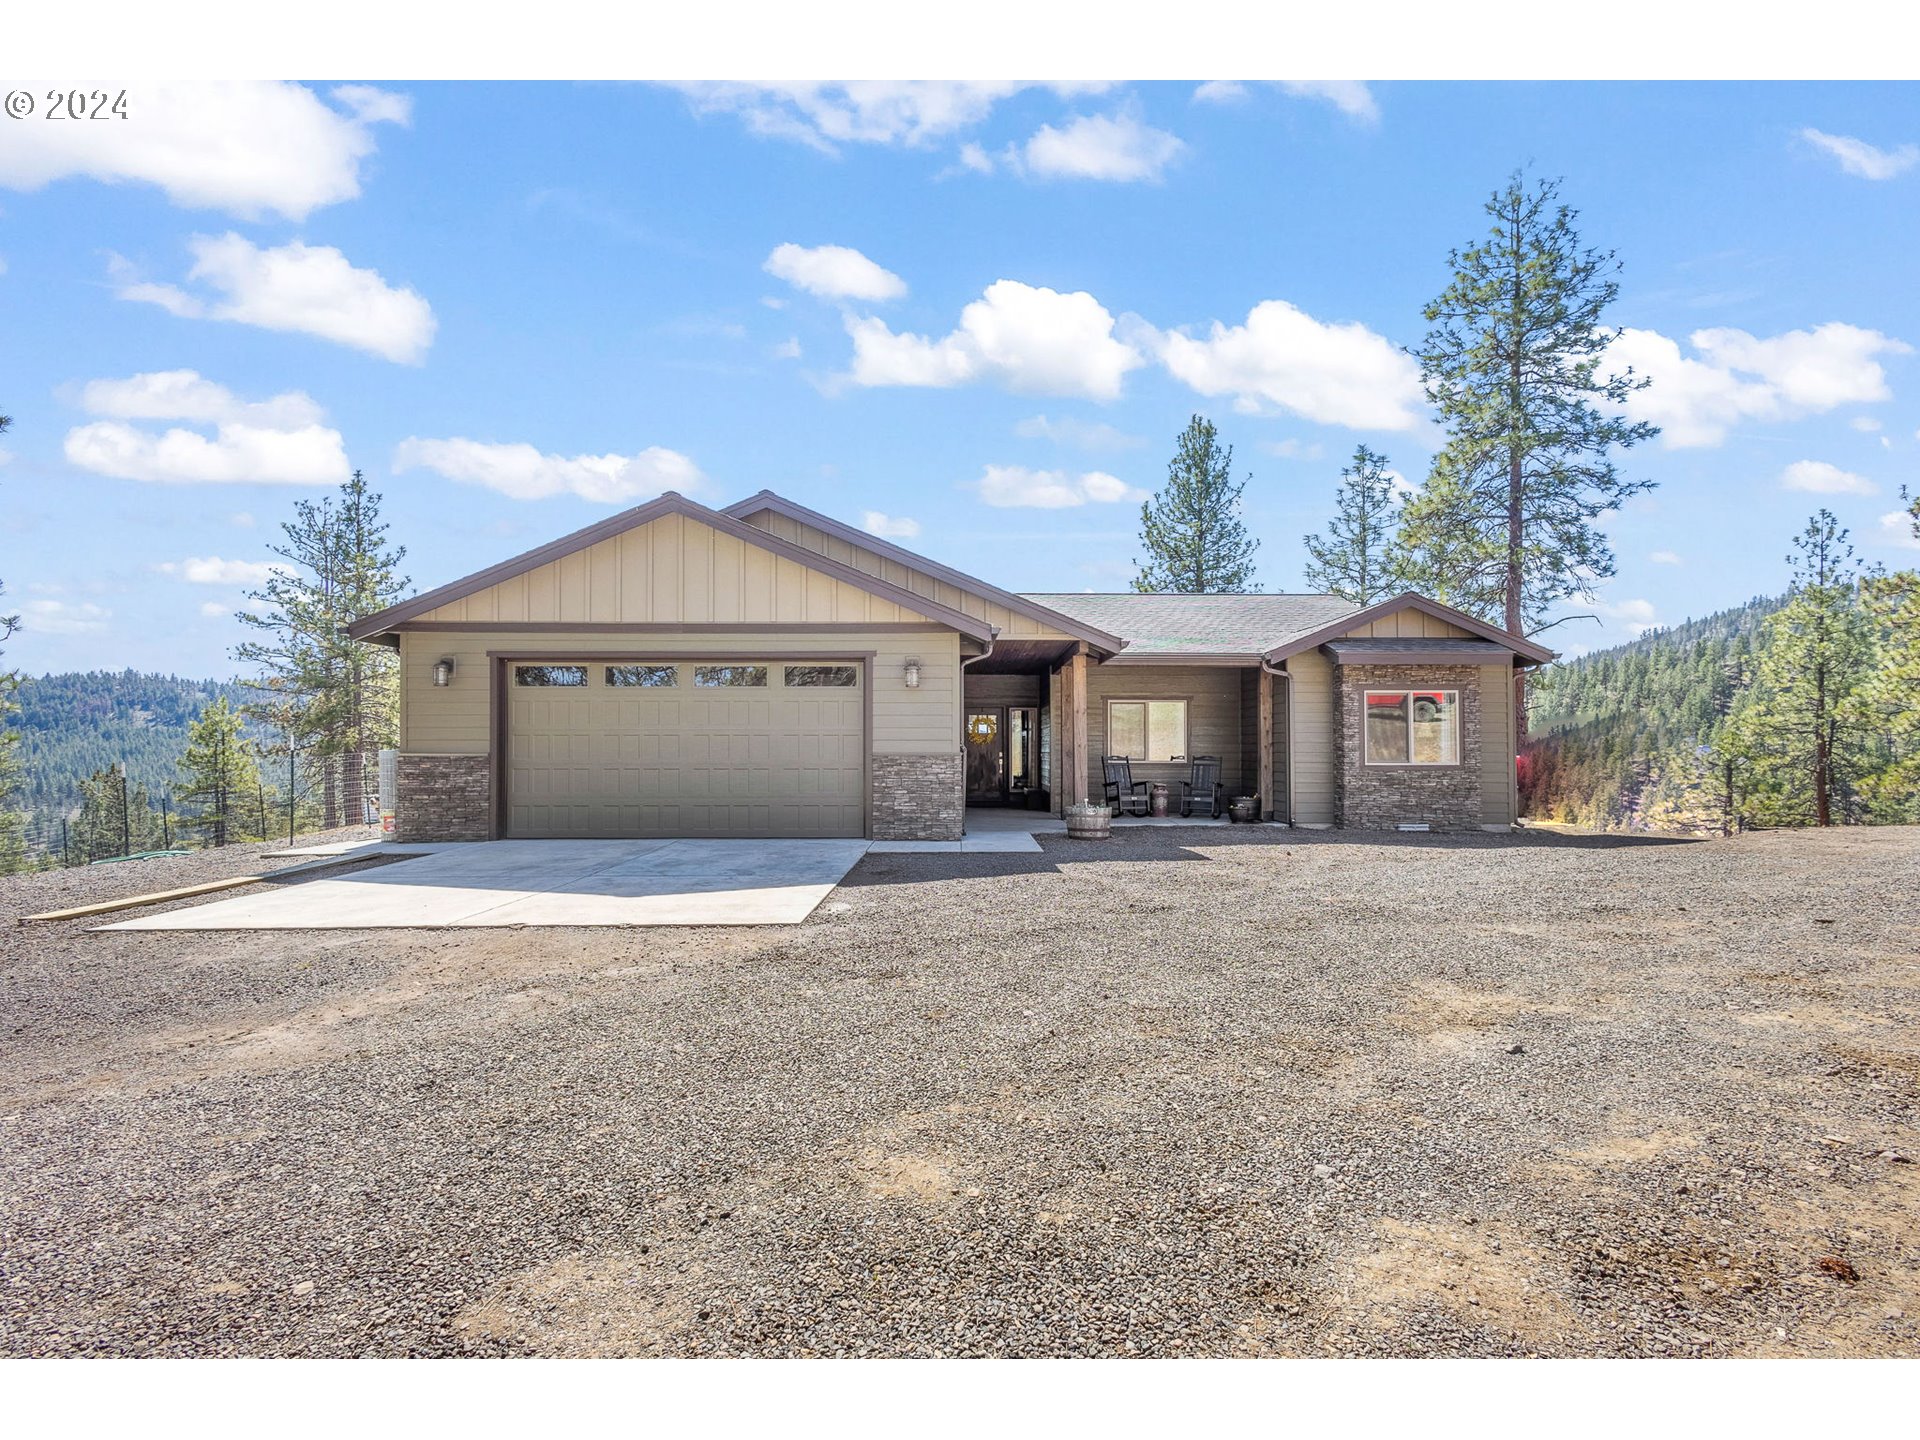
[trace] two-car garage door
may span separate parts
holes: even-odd
[[[858,661],[823,659],[593,661],[505,661],[507,833],[516,838],[680,836],[693,837],[859,837],[865,833],[865,677]]]

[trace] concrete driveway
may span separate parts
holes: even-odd
[[[509,840],[449,846],[356,873],[262,889],[240,896],[97,927],[103,930],[187,931],[546,926],[670,926],[792,924],[804,920],[869,848],[866,840]]]

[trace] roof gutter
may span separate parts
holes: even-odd
[[[1000,631],[1000,627],[990,627],[986,647],[979,655],[963,659],[961,663],[963,674],[968,667],[988,658],[993,654],[998,635]]]

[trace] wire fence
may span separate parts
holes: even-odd
[[[328,788],[332,788],[334,826],[379,823],[379,773],[377,756],[363,757],[360,817],[344,813],[350,791],[342,757],[281,767],[276,777],[269,773],[280,756],[262,756],[261,777],[252,795],[236,795],[227,808],[224,828],[205,807],[180,807],[167,790],[151,796],[144,810],[136,802],[139,782],[129,782],[121,766],[121,788],[89,815],[79,796],[61,808],[13,812],[11,830],[0,853],[0,870],[74,867],[127,857],[287,838],[328,828]]]

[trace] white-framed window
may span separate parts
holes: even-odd
[[[1134,700],[1112,699],[1107,702],[1107,753],[1149,763],[1162,763],[1185,759],[1188,753],[1188,702],[1184,700]]]
[[[1366,690],[1363,697],[1364,711],[1363,722],[1365,763],[1372,765],[1456,765],[1460,763],[1459,695],[1455,690],[1409,688],[1402,690]]]

